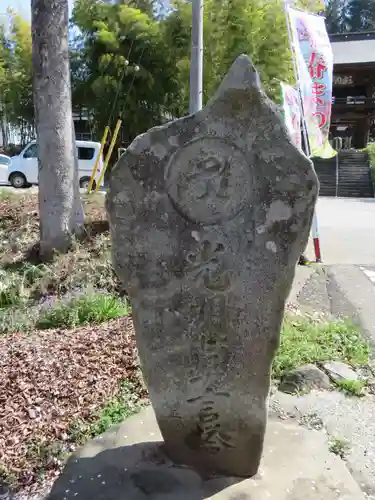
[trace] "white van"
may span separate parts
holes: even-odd
[[[7,155],[0,154],[0,184],[3,185],[7,185],[8,183],[8,167],[11,161],[10,157],[6,156]]]
[[[38,146],[36,141],[31,141],[23,150],[20,154],[11,158],[11,162],[8,168],[8,182],[15,188],[24,188],[29,186],[38,184]],[[101,144],[97,142],[85,141],[78,141],[77,139],[76,144],[78,151],[79,181],[80,188],[87,189],[89,184],[93,168],[100,151]],[[101,156],[94,182],[99,180],[103,167],[103,160]],[[105,184],[103,180],[101,185]]]

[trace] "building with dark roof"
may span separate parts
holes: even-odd
[[[371,132],[374,127],[375,115],[375,32],[362,33],[339,34],[330,36],[334,58],[333,91],[333,98],[331,126],[331,137],[342,137],[345,149],[352,147],[357,149],[364,148],[367,144]]]

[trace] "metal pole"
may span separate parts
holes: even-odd
[[[190,78],[190,95],[189,112],[192,114],[202,109],[203,83],[203,0],[192,0],[192,36],[191,55]]]

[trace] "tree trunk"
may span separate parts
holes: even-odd
[[[80,199],[76,158],[76,149],[73,125],[72,112],[70,72],[68,41],[68,0],[31,0],[32,18],[32,35],[34,78],[34,98],[36,117],[36,129],[39,154],[39,199],[40,221],[40,256],[48,258],[54,251],[65,252],[70,248],[72,235],[83,232],[84,215]]]

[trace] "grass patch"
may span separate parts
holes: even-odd
[[[14,275],[10,273],[0,270],[0,310],[9,307],[22,304],[28,299],[28,292],[25,286],[24,281],[20,275]]]
[[[143,405],[139,403],[139,399],[134,389],[133,384],[128,381],[123,381],[120,385],[119,393],[105,404],[102,408],[93,415],[89,423],[78,420],[71,424],[68,433],[70,441],[81,445],[89,439],[96,437],[105,432],[113,425],[119,424],[129,417],[139,412]]]
[[[280,378],[284,372],[305,364],[314,363],[322,363],[331,360],[343,361],[355,367],[368,364],[369,358],[369,345],[362,337],[356,325],[347,321],[322,321],[301,317],[290,317],[286,316],[282,328],[280,346],[273,365],[273,377]]]
[[[97,294],[85,295],[70,300],[66,302],[58,302],[55,306],[41,312],[39,317],[36,323],[36,327],[40,329],[63,328],[73,328],[79,325],[96,324],[129,315],[129,308],[126,300],[113,295],[98,293]]]
[[[345,459],[348,454],[350,451],[350,446],[349,442],[345,439],[336,438],[332,438],[329,442],[329,451],[339,456],[340,458]]]
[[[28,308],[24,306],[20,308],[18,307],[11,307],[4,309],[0,309],[0,334],[9,334],[19,332],[25,332],[29,331],[34,328],[37,317],[37,309],[33,307]]]
[[[8,200],[12,198],[13,193],[9,191],[9,189],[0,188],[0,199],[1,201],[5,200],[4,201]]]
[[[349,395],[358,397],[363,396],[363,391],[366,385],[365,381],[361,380],[339,380],[335,382],[338,388],[342,391]]]

